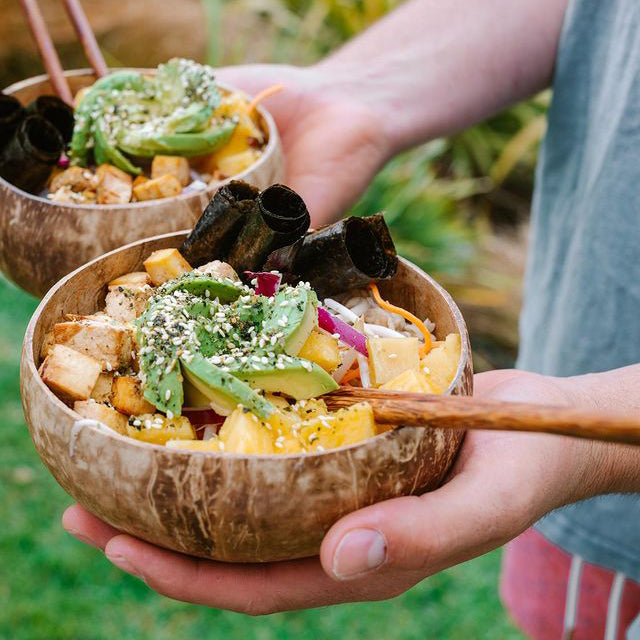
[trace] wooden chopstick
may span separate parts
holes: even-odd
[[[63,69],[38,5],[37,0],[20,0],[30,28],[35,40],[48,75],[55,92],[62,100],[71,105],[73,104],[73,96],[66,78],[64,75]]]
[[[375,419],[380,424],[463,429],[502,430],[546,433],[628,444],[640,445],[640,420],[592,413],[556,406],[483,400],[472,397],[419,394],[343,387],[322,397],[330,409],[339,409],[361,401],[367,401],[372,405]]]
[[[84,50],[84,51],[98,79],[108,74],[108,69],[99,47],[93,31],[79,0],[64,0],[65,7]]]

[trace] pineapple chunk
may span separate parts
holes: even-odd
[[[224,447],[224,452],[262,455],[275,453],[271,432],[254,414],[242,408],[237,408],[226,418],[220,429],[218,436]]]
[[[123,275],[109,282],[109,289],[115,288],[121,286],[135,288],[140,288],[152,284],[151,279],[148,273],[146,271],[142,272],[131,272]]]
[[[333,413],[304,421],[299,426],[299,432],[302,442],[307,445],[309,450],[321,451],[355,443],[376,435],[376,428],[374,420],[372,407],[369,403],[361,402]]]
[[[145,414],[136,417],[135,419],[130,419],[127,425],[127,435],[132,438],[153,444],[165,445],[168,440],[196,440],[196,433],[188,418],[181,416],[175,417],[170,419],[161,414]]]
[[[414,337],[406,338],[368,338],[369,363],[372,386],[379,386],[391,380],[408,369],[417,368],[420,362],[419,353],[419,340]]]
[[[97,183],[96,194],[96,200],[98,204],[123,204],[131,201],[132,193],[132,178],[130,175],[116,167],[108,164],[104,164],[99,166],[96,172]]]
[[[92,400],[86,401],[76,401],[73,407],[74,411],[85,418],[95,420],[109,427],[118,433],[123,435],[127,435],[127,417],[114,409],[103,404],[98,403]]]
[[[111,395],[111,404],[119,411],[127,415],[138,415],[151,413],[156,409],[153,405],[144,399],[140,379],[130,376],[120,376],[113,379]]]
[[[100,317],[96,315],[66,322],[57,323],[54,327],[54,340],[56,344],[62,344],[87,355],[99,361],[103,369],[108,371],[115,370],[129,365],[132,359],[133,341],[131,332],[127,327],[105,315]]]
[[[221,452],[224,450],[221,445],[217,437],[206,440],[171,440],[167,441],[166,446],[172,449],[188,450],[210,452]]]
[[[122,322],[129,322],[136,319],[143,313],[149,299],[153,293],[153,289],[148,284],[141,287],[124,286],[110,287],[105,300],[105,311],[111,317]]]
[[[332,336],[314,329],[309,335],[301,350],[298,354],[299,357],[309,360],[317,364],[324,369],[329,372],[337,368],[341,361],[338,340]]]
[[[277,408],[281,410],[289,410],[290,405],[286,398],[281,395],[277,395],[273,393],[266,393],[265,398],[270,402]]]
[[[99,361],[63,345],[55,344],[50,350],[40,369],[40,374],[44,383],[57,395],[66,400],[88,400],[99,376],[101,369],[101,365]]]
[[[313,398],[306,400],[302,400],[293,405],[291,409],[296,412],[301,420],[306,420],[320,416],[325,416],[329,414],[326,404],[321,398]]]
[[[190,182],[190,168],[188,162],[185,158],[179,156],[157,155],[152,159],[151,172],[151,178],[154,179],[167,175],[172,175],[179,181],[182,187],[187,186]]]
[[[99,376],[93,389],[90,397],[97,402],[110,402],[111,396],[113,378],[113,374],[107,373],[101,373]]]
[[[175,196],[180,194],[182,190],[182,185],[175,175],[166,174],[159,177],[142,183],[133,188],[133,193],[138,201],[144,201],[169,197]]]
[[[415,393],[437,394],[442,393],[441,389],[434,384],[419,368],[416,368],[405,371],[386,383],[379,387],[384,390],[401,391]]]
[[[156,250],[143,262],[144,266],[151,279],[153,284],[157,286],[182,274],[192,270],[192,268],[176,248]]]
[[[431,349],[422,359],[420,365],[430,383],[440,389],[442,394],[446,391],[455,377],[460,357],[461,347],[461,343],[459,334],[455,333],[447,336],[444,342]]]
[[[244,152],[231,155],[217,155],[216,160],[217,169],[226,176],[235,176],[245,171],[260,158],[261,154],[258,150],[251,148],[247,148]]]

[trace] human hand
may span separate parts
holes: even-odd
[[[247,65],[220,69],[218,73],[219,78],[254,95],[266,87],[280,83],[284,84],[284,90],[265,100],[264,105],[274,117],[282,140],[286,163],[286,182],[306,200],[315,227],[341,217],[364,190],[393,151],[377,114],[367,105],[332,83],[331,73],[321,66],[302,68],[285,65]]]
[[[63,518],[65,528],[83,541],[103,549],[108,558],[120,568],[144,579],[151,588],[171,598],[252,614],[315,607],[344,602],[378,600],[394,597],[431,574],[491,550],[518,535],[546,512],[569,502],[612,489],[607,483],[611,475],[612,459],[620,447],[545,435],[499,432],[469,432],[447,483],[436,491],[419,496],[402,497],[364,508],[341,519],[327,532],[318,558],[259,565],[237,565],[196,559],[159,548],[114,530],[77,505],[68,509]],[[584,407],[587,400],[579,379],[550,378],[522,372],[499,371],[475,376],[478,397]]]

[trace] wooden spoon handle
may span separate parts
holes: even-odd
[[[640,419],[602,415],[557,406],[482,400],[473,397],[414,394],[395,392],[385,392],[374,389],[357,389],[351,388],[336,391],[322,396],[330,409],[342,408],[361,401],[369,401],[373,408],[375,420],[381,424],[462,429],[471,429],[538,432],[627,444],[640,445]]]

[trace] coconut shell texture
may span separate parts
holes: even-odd
[[[55,202],[24,192],[0,177],[0,271],[19,286],[33,295],[41,297],[61,278],[86,262],[137,239],[192,228],[220,183],[200,192],[157,200],[119,205],[72,205]],[[275,123],[267,111],[258,106],[264,130],[268,133],[268,142],[260,159],[244,172],[232,178],[246,180],[261,189],[284,179],[284,159]],[[41,95],[54,94],[46,76],[38,76],[10,86],[4,92],[17,98],[25,105]],[[73,93],[94,82],[95,78],[89,70],[65,71]]]
[[[433,490],[441,484],[456,455],[464,432],[406,427],[384,433],[357,444],[317,454],[256,456],[181,451],[135,441],[76,415],[43,384],[37,371],[38,355],[46,332],[66,313],[90,314],[103,306],[107,282],[121,274],[142,269],[142,262],[153,250],[179,246],[187,234],[176,233],[136,242],[88,263],[59,282],[44,298],[27,328],[22,354],[21,379],[23,406],[32,439],[43,461],[63,488],[77,501],[114,527],[157,545],[195,556],[233,562],[265,562],[317,555],[322,538],[331,525],[347,513],[386,499]],[[441,339],[451,332],[459,332],[462,339],[461,360],[449,393],[464,395],[472,394],[471,351],[463,318],[451,297],[424,272],[402,259],[395,279],[381,283],[382,294],[390,300],[436,322],[436,336]]]

